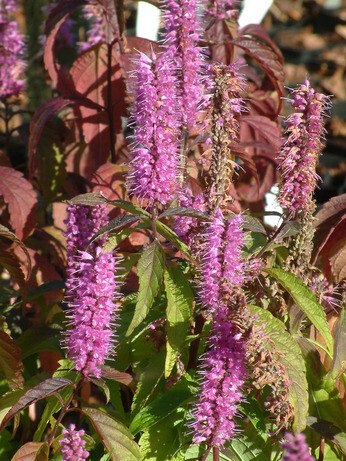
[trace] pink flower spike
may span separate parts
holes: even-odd
[[[282,178],[278,199],[281,206],[288,212],[295,214],[301,211],[305,211],[309,208],[317,182],[320,179],[316,172],[317,163],[323,147],[322,141],[325,131],[323,124],[323,118],[330,107],[330,102],[328,97],[315,92],[307,79],[304,84],[291,91],[293,98],[290,102],[296,111],[286,119],[286,124],[285,141],[278,158],[280,162],[279,168]]]
[[[239,13],[237,7],[239,4],[239,0],[210,0],[207,2],[205,14],[208,17],[214,18],[218,20],[223,20],[233,18],[238,18]]]
[[[116,281],[115,274],[118,262],[112,253],[102,253],[102,238],[89,245],[88,251],[84,251],[90,239],[108,220],[106,205],[100,205],[89,207],[78,205],[70,205],[68,209],[67,230],[65,234],[67,241],[67,258],[68,262],[66,286],[66,297],[69,307],[68,316],[72,327],[67,331],[64,342],[70,357],[76,364],[76,369],[86,376],[93,375],[100,378],[101,372],[100,367],[113,352],[112,325],[115,315],[114,299],[118,296],[119,285]]]
[[[75,431],[75,425],[71,424],[69,428],[62,431],[63,437],[59,440],[60,448],[60,452],[63,457],[62,461],[83,461],[87,459],[90,453],[86,450],[84,448],[86,442],[82,438],[86,432],[83,430]]]
[[[156,57],[153,53],[151,58],[140,52],[137,68],[135,72],[137,91],[135,103],[132,113],[132,121],[135,130],[132,154],[131,169],[127,179],[129,194],[134,195],[140,200],[146,201],[147,206],[152,206],[156,201],[164,205],[174,198],[178,174],[177,169],[177,159],[179,147],[178,136],[178,120],[179,108],[177,107],[175,90],[177,86],[175,77],[171,70],[172,64],[163,54]]]
[[[310,455],[308,447],[305,440],[305,435],[301,433],[294,435],[286,432],[285,437],[285,441],[281,445],[282,449],[286,451],[283,456],[283,461],[315,461],[314,458]]]

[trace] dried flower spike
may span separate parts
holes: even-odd
[[[75,429],[75,425],[71,424],[69,428],[62,431],[63,437],[59,440],[60,448],[60,452],[63,456],[62,461],[83,461],[87,459],[90,453],[86,450],[84,448],[86,442],[82,438],[86,431],[82,430],[76,431]]]
[[[179,97],[182,108],[182,125],[188,129],[194,126],[197,120],[199,111],[204,101],[204,93],[202,76],[204,72],[204,65],[202,57],[202,50],[199,46],[199,42],[202,34],[201,24],[197,13],[200,3],[198,0],[163,0],[163,14],[166,32],[164,44],[165,52],[168,58],[173,64],[172,69],[177,69],[179,76],[181,93]]]
[[[305,440],[305,435],[300,433],[295,435],[286,432],[285,437],[286,441],[281,444],[282,449],[286,451],[283,456],[283,461],[314,461],[314,457],[310,455],[308,447]]]
[[[76,205],[70,205],[68,209],[67,230],[65,234],[67,239],[68,261],[66,288],[66,297],[69,307],[69,316],[71,328],[66,333],[65,345],[69,352],[70,358],[75,361],[77,370],[87,376],[91,374],[97,377],[101,375],[100,367],[112,352],[112,322],[114,318],[114,302],[118,289],[118,285],[115,279],[115,273],[117,265],[117,259],[110,253],[102,254],[102,241],[97,240],[89,246],[88,252],[84,251],[89,240],[98,229],[107,223],[107,210],[105,205],[98,205],[90,209],[84,206]]]
[[[133,158],[130,164],[131,169],[128,179],[128,189],[130,195],[135,195],[139,200],[146,201],[147,206],[152,206],[156,201],[164,205],[173,198],[176,191],[177,178],[178,130],[179,123],[177,114],[178,110],[175,96],[176,80],[171,70],[172,63],[163,55],[156,56],[152,53],[151,59],[144,54],[140,53],[135,73],[137,89],[136,99],[132,115],[132,120],[135,128],[134,139],[134,147],[132,153]]]
[[[280,163],[279,168],[282,178],[278,199],[280,204],[287,212],[295,214],[301,211],[304,212],[310,208],[313,194],[315,188],[319,177],[316,172],[316,166],[323,147],[322,141],[325,131],[323,124],[323,119],[330,106],[329,98],[322,94],[315,92],[307,79],[304,84],[292,91],[293,98],[290,102],[296,111],[286,119],[286,140],[283,146],[279,157]]]
[[[19,33],[18,24],[14,21],[9,21],[9,14],[14,13],[17,7],[15,0],[1,0],[0,5],[0,100],[4,100],[9,97],[14,96],[18,96],[24,85],[23,72],[25,66],[24,59],[24,39],[23,35]]]

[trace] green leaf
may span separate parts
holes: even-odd
[[[181,216],[192,217],[209,221],[211,220],[211,217],[202,212],[190,208],[182,207],[178,207],[174,208],[170,208],[168,209],[158,216],[158,219],[171,216]]]
[[[60,352],[60,344],[58,339],[58,335],[60,334],[59,330],[53,329],[45,325],[38,325],[27,329],[21,336],[16,339],[16,343],[20,348],[23,352],[23,359],[24,359],[40,351],[53,351]]]
[[[165,366],[165,377],[167,378],[171,373],[177,358],[185,342],[186,337],[192,314],[194,296],[186,276],[184,274],[179,267],[169,266],[165,272],[164,279],[167,298],[167,352]]]
[[[156,224],[157,230],[160,234],[161,235],[171,243],[186,256],[189,260],[193,261],[189,247],[183,242],[180,239],[175,232],[163,223],[157,220]],[[147,222],[146,219],[143,219],[144,222]]]
[[[14,456],[11,461],[48,461],[49,449],[48,444],[43,442],[29,442],[24,445],[18,450]]]
[[[251,422],[256,429],[259,435],[266,441],[268,438],[268,432],[265,423],[265,415],[261,406],[254,396],[249,393],[246,397],[246,401],[241,402],[239,405],[239,411],[248,417]]]
[[[25,389],[20,389],[4,394],[0,399],[0,424],[1,424],[4,418],[9,411],[19,399],[25,393]]]
[[[108,451],[112,451],[111,459],[114,461],[139,461],[141,457],[138,445],[133,439],[133,436],[125,426],[105,413],[95,408],[83,408],[83,412],[90,420],[93,426],[100,438],[103,444]]]
[[[185,414],[185,410],[181,409],[176,411],[158,423],[149,428],[149,430],[144,432],[139,441],[139,444],[142,456],[145,461],[165,461],[170,460],[174,453],[178,450],[180,445],[179,440],[179,433],[177,427],[177,425],[182,423]]]
[[[281,353],[277,360],[284,365],[287,375],[291,382],[289,389],[289,399],[294,409],[294,423],[293,427],[295,431],[301,431],[305,429],[308,410],[308,387],[306,377],[306,370],[304,361],[299,347],[291,335],[287,332],[283,323],[277,319],[268,311],[256,306],[249,305],[248,307],[252,314],[257,314],[258,318],[256,321],[259,325],[266,324],[265,332],[269,335],[274,344],[276,350]]]
[[[107,237],[107,241],[103,244],[102,248],[102,253],[107,253],[112,251],[124,240],[132,233],[133,233],[135,229],[131,228],[126,228],[116,233],[110,233]]]
[[[139,289],[137,303],[132,321],[127,331],[126,336],[129,336],[134,330],[146,317],[152,305],[161,285],[163,276],[165,260],[164,259],[164,255],[160,244],[156,239],[152,243],[145,248],[141,257],[138,263]]]
[[[3,331],[0,331],[0,369],[6,378],[11,389],[17,389],[23,387],[23,378],[21,372],[23,369],[22,356],[20,348],[16,344],[12,338]]]
[[[94,241],[101,236],[107,233],[112,232],[116,232],[121,230],[130,226],[141,219],[141,215],[130,215],[124,214],[113,219],[106,225],[102,227],[99,231],[95,233],[89,241],[87,247]]]
[[[264,451],[263,439],[259,436],[249,439],[245,434],[236,437],[228,444],[226,448],[222,450],[225,454],[229,456],[232,461],[269,461],[272,459]]]
[[[130,430],[133,434],[137,434],[138,432],[146,430],[169,415],[179,407],[185,405],[198,390],[185,377],[180,379],[180,381],[172,387],[164,394],[153,401],[146,407],[144,408],[135,416],[130,425]]]
[[[244,220],[244,224],[243,225],[244,229],[261,234],[267,235],[267,233],[264,227],[260,221],[260,220],[252,216],[248,215],[243,215]]]
[[[286,238],[288,237],[297,235],[300,231],[301,229],[301,225],[297,222],[293,221],[286,224],[285,224],[280,232],[277,236],[276,238],[279,239]]]
[[[265,269],[270,275],[277,279],[280,284],[288,291],[294,301],[300,308],[319,331],[324,339],[328,348],[331,353],[333,352],[333,340],[330,332],[329,327],[323,307],[318,302],[314,293],[306,287],[301,280],[289,272],[282,269],[272,268],[273,269]]]
[[[335,379],[339,378],[343,371],[344,362],[346,361],[346,325],[344,311],[343,309],[340,313],[340,316],[333,329],[334,341],[334,350],[333,361],[332,366],[330,372],[331,376]]]

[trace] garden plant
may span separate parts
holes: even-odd
[[[345,415],[343,410],[345,325],[342,309],[346,276],[346,194],[339,195],[318,208],[313,195],[321,180],[315,170],[323,150],[333,97],[318,92],[308,75],[294,87],[286,89],[282,53],[261,25],[238,27],[239,3],[233,0],[165,0],[152,2],[162,10],[158,42],[132,36],[126,29],[129,2],[120,0],[63,0],[45,6],[46,21],[41,39],[42,58],[41,79],[45,100],[34,112],[28,103],[30,79],[26,79],[26,38],[16,19],[20,4],[13,0],[0,0],[0,195],[0,265],[1,269],[0,348],[0,460],[131,461],[207,461],[343,460],[346,452]],[[265,197],[277,183],[280,211],[265,211]],[[274,227],[268,224],[267,216],[277,219]]]

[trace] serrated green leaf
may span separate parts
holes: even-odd
[[[179,267],[168,266],[165,272],[164,279],[167,298],[167,350],[165,366],[165,377],[167,378],[171,373],[177,358],[185,342],[188,328],[192,315],[193,304],[194,296],[188,281],[186,277]]]
[[[267,235],[267,233],[264,227],[260,221],[260,220],[250,215],[243,215],[244,223],[243,225],[244,229],[262,234]]]
[[[333,341],[332,337],[323,307],[318,302],[314,293],[306,287],[302,281],[292,274],[282,269],[274,268],[270,269],[266,269],[266,272],[278,280],[278,281],[291,296],[294,301],[318,330],[320,332],[326,343],[327,347],[332,354],[333,350]]]
[[[260,325],[266,323],[265,333],[269,335],[274,344],[276,350],[281,353],[277,360],[284,365],[287,374],[291,382],[289,389],[289,399],[294,409],[294,423],[293,427],[295,431],[301,431],[305,429],[308,410],[308,387],[306,377],[306,369],[303,357],[299,347],[291,335],[287,332],[283,323],[277,319],[268,311],[256,306],[249,305],[248,307],[252,314],[257,314],[259,318],[255,321]]]
[[[58,339],[58,335],[60,334],[59,330],[54,329],[50,328],[45,325],[37,325],[37,326],[28,328],[21,336],[16,339],[16,342],[22,351],[23,359],[24,359],[40,351],[51,351],[60,352],[60,344]]]
[[[265,423],[265,416],[262,408],[258,401],[250,394],[246,396],[246,401],[244,401],[239,404],[239,411],[248,417],[251,422],[256,429],[259,435],[266,441],[268,438],[268,432]]]
[[[210,216],[204,213],[197,210],[185,207],[177,207],[173,208],[168,209],[158,216],[158,219],[171,216],[183,216],[192,217],[209,221],[211,220]]]
[[[108,451],[112,451],[111,459],[114,461],[139,461],[141,457],[138,445],[133,439],[133,436],[125,426],[107,414],[95,408],[83,408],[83,412],[90,420],[94,428],[98,434],[103,444]]]
[[[178,449],[180,444],[179,441],[179,433],[177,429],[177,425],[182,423],[185,412],[182,408],[180,411],[176,411],[157,424],[153,426],[147,431],[144,432],[139,441],[140,450],[143,458],[146,461],[165,461],[170,460],[172,456]]]
[[[164,394],[153,401],[146,407],[144,408],[135,416],[130,425],[130,430],[133,434],[137,434],[138,432],[146,430],[166,417],[180,407],[186,405],[197,390],[190,381],[188,381],[185,377],[180,379],[180,381],[172,387]]]
[[[277,237],[277,239],[287,238],[288,237],[296,235],[300,232],[301,228],[301,225],[297,222],[293,221],[286,224],[285,224],[280,232]]]
[[[102,247],[102,251],[103,253],[107,253],[112,251],[124,240],[132,233],[133,233],[135,229],[131,228],[126,228],[116,233],[110,233],[107,237],[106,241],[103,245]]]
[[[163,223],[157,220],[156,224],[157,230],[160,234],[161,235],[171,243],[179,250],[189,259],[193,261],[189,247],[183,242],[181,240],[174,231],[167,226]],[[147,219],[143,219],[144,222],[147,222]]]
[[[146,317],[152,305],[161,285],[164,271],[164,254],[160,244],[156,239],[152,243],[145,248],[141,257],[138,263],[139,289],[137,302],[133,318],[125,336],[129,336],[134,330]]]
[[[332,366],[330,372],[331,376],[335,379],[339,377],[343,373],[346,359],[346,325],[344,311],[343,309],[340,313],[340,316],[333,329],[334,341],[334,348],[333,361]]]
[[[124,214],[113,219],[99,230],[99,231],[95,233],[89,241],[87,247],[94,241],[101,236],[110,232],[116,232],[121,230],[130,226],[141,219],[141,215],[130,215]]]
[[[270,461],[271,457],[264,453],[263,439],[257,436],[253,439],[249,439],[245,434],[236,437],[222,450],[224,454],[228,455],[230,460],[235,461]]]

